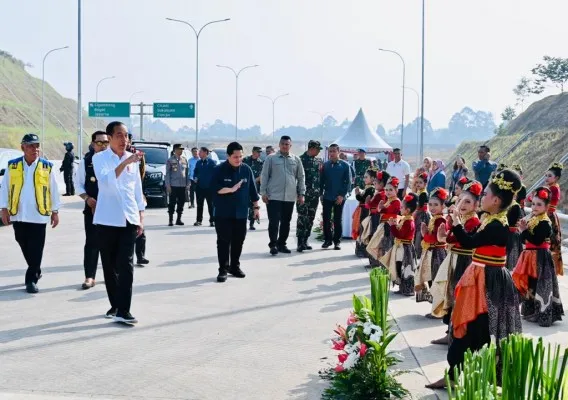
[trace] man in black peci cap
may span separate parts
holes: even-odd
[[[54,229],[59,223],[58,211],[60,202],[59,191],[53,170],[53,164],[40,157],[40,140],[36,134],[31,133],[25,135],[22,140],[21,146],[24,156],[8,161],[3,183],[0,189],[0,207],[2,218],[2,224],[7,225],[12,224],[16,240],[20,246],[28,267],[25,277],[26,292],[31,293],[38,293],[37,283],[41,276],[41,265],[46,235],[46,227],[49,222]]]
[[[254,146],[252,150],[252,155],[248,156],[243,159],[243,163],[247,164],[252,169],[256,187],[258,193],[260,190],[260,176],[262,171],[263,163],[262,159],[260,157],[262,152],[262,148],[258,146]],[[248,217],[250,230],[255,230],[254,224],[255,220],[254,215],[254,210],[251,203],[249,206],[249,212]]]
[[[298,242],[297,251],[301,252],[305,250],[312,250],[312,247],[307,243],[312,230],[314,220],[319,203],[319,199],[321,194],[320,189],[320,176],[323,163],[322,159],[317,157],[322,149],[320,142],[311,139],[308,144],[308,150],[299,157],[302,163],[304,169],[306,190],[305,195],[305,200],[303,204],[296,203],[297,213],[297,231],[296,233]]]

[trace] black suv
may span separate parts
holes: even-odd
[[[149,203],[154,200],[158,201],[161,207],[166,207],[168,204],[168,196],[166,190],[165,181],[166,165],[167,161],[171,155],[173,147],[169,142],[134,141],[132,144],[135,149],[143,152],[145,156],[146,167],[145,174],[143,181],[143,192]]]

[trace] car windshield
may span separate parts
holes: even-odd
[[[154,147],[145,147],[135,146],[136,149],[144,152],[146,164],[166,164],[168,157],[168,153],[166,148]]]

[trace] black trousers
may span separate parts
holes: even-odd
[[[195,181],[191,180],[191,183],[189,191],[189,201],[192,206],[195,204],[196,182],[195,184]]]
[[[75,191],[73,181],[73,170],[65,170],[63,171],[64,175],[64,179],[66,187],[66,194],[74,195]]]
[[[169,196],[168,213],[173,216],[174,210],[177,204],[176,213],[180,215],[183,213],[183,207],[185,203],[186,199],[186,187],[176,187],[172,186],[171,191]]]
[[[203,222],[203,213],[204,203],[206,200],[209,216],[209,221],[214,222],[213,210],[212,197],[212,191],[208,189],[204,189],[199,187],[196,188],[197,206],[197,211],[196,222]]]
[[[397,193],[397,197],[402,201],[405,195],[405,189],[399,189]]]
[[[280,246],[285,246],[289,235],[290,227],[290,223],[293,212],[295,202],[291,202],[270,200],[267,205],[267,211],[269,222],[268,228],[270,241],[269,243],[269,247]]]
[[[84,225],[85,233],[84,258],[84,264],[85,278],[90,278],[95,279],[99,257],[98,233],[97,228],[93,223],[93,214],[90,208],[84,211]]]
[[[135,253],[138,261],[145,257],[146,245],[146,238],[145,231],[143,231],[141,235],[137,237],[136,236],[135,245]]]
[[[45,242],[46,232],[46,224],[41,224],[22,222],[14,222],[12,223],[14,230],[15,238],[19,245],[28,266],[25,277],[25,283],[37,283],[38,280],[41,274],[41,264]]]
[[[240,267],[240,258],[244,241],[246,236],[247,228],[247,219],[225,218],[217,218],[215,222],[215,227],[217,235],[217,250],[219,266],[219,270],[230,270]]]
[[[332,241],[335,243],[340,243],[342,235],[342,216],[345,199],[339,206],[335,201],[323,199],[323,211],[324,239],[326,241]],[[333,211],[333,233],[332,235],[331,219],[332,209]]]
[[[127,223],[127,227],[118,227],[98,225],[99,240],[101,257],[104,275],[105,284],[110,304],[120,312],[129,312],[131,304],[133,276],[133,257],[137,226]]]

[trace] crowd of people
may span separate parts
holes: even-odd
[[[522,332],[522,319],[547,327],[560,320],[564,314],[556,275],[563,275],[561,248],[561,231],[556,209],[560,196],[559,180],[564,166],[558,163],[552,164],[545,177],[545,184],[528,195],[522,180],[522,168],[518,165],[509,166],[492,162],[488,146],[480,146],[477,159],[472,163],[475,179],[469,178],[465,160],[460,157],[455,161],[448,191],[443,161],[426,158],[423,165],[415,173],[411,192],[400,195],[401,180],[387,171],[366,170],[361,186],[356,190],[359,207],[353,217],[353,237],[356,241],[355,254],[360,257],[368,257],[370,266],[387,269],[400,295],[415,297],[415,302],[431,302],[431,312],[424,317],[442,320],[448,327],[443,337],[432,340],[433,344],[448,345],[447,357],[451,380],[455,365],[462,363],[467,350],[478,350],[493,338],[498,341],[510,334]],[[444,378],[427,386],[431,388],[444,388],[446,383]],[[524,204],[528,201],[533,210],[526,216]]]
[[[426,318],[441,319],[448,327],[446,334],[431,343],[447,345],[450,378],[454,367],[462,362],[466,350],[478,350],[493,337],[498,340],[522,329],[521,319],[549,327],[564,316],[557,276],[563,274],[560,223],[555,209],[560,199],[559,181],[564,166],[553,163],[545,176],[545,184],[528,194],[522,182],[522,167],[495,164],[486,145],[479,148],[478,159],[471,164],[476,178],[470,179],[464,158],[456,159],[447,191],[444,161],[427,158],[410,181],[410,165],[403,160],[400,149],[393,149],[393,159],[381,170],[367,158],[364,149],[360,149],[352,166],[340,158],[341,150],[336,144],[329,145],[327,162],[318,157],[323,147],[313,139],[300,157],[293,154],[291,137],[281,136],[277,151],[261,158],[262,149],[255,146],[246,158],[241,144],[232,141],[227,147],[227,160],[217,166],[210,158],[206,147],[192,149],[192,160],[183,156],[183,145],[176,144],[166,166],[165,185],[169,194],[168,225],[183,225],[182,216],[186,200],[194,207],[193,194],[197,201],[196,227],[202,224],[204,203],[208,205],[210,225],[217,233],[218,282],[225,282],[228,275],[245,278],[239,261],[248,229],[254,231],[260,216],[260,201],[265,202],[268,219],[268,245],[270,254],[289,253],[288,242],[294,206],[297,212],[297,252],[313,249],[308,242],[318,207],[322,203],[324,240],[321,248],[341,249],[343,207],[352,187],[359,205],[353,216],[352,234],[356,256],[368,258],[370,266],[387,269],[399,294],[414,297],[416,302],[428,302],[433,305]],[[131,136],[122,122],[111,122],[107,128],[92,135],[91,151],[81,160],[74,189],[84,202],[85,243],[84,248],[85,290],[94,287],[99,253],[110,307],[104,317],[132,325],[138,321],[131,313],[134,254],[139,265],[148,264],[145,255],[144,212],[146,204],[142,189],[145,165],[144,154],[131,146]],[[47,223],[54,228],[59,224],[59,194],[52,163],[40,157],[40,141],[36,134],[26,134],[21,141],[24,156],[10,161],[0,192],[0,206],[3,224],[13,224],[15,237],[28,266],[25,276],[26,291],[37,294]],[[442,378],[429,387],[440,388],[446,384]],[[532,211],[525,215],[525,202],[531,203]]]

